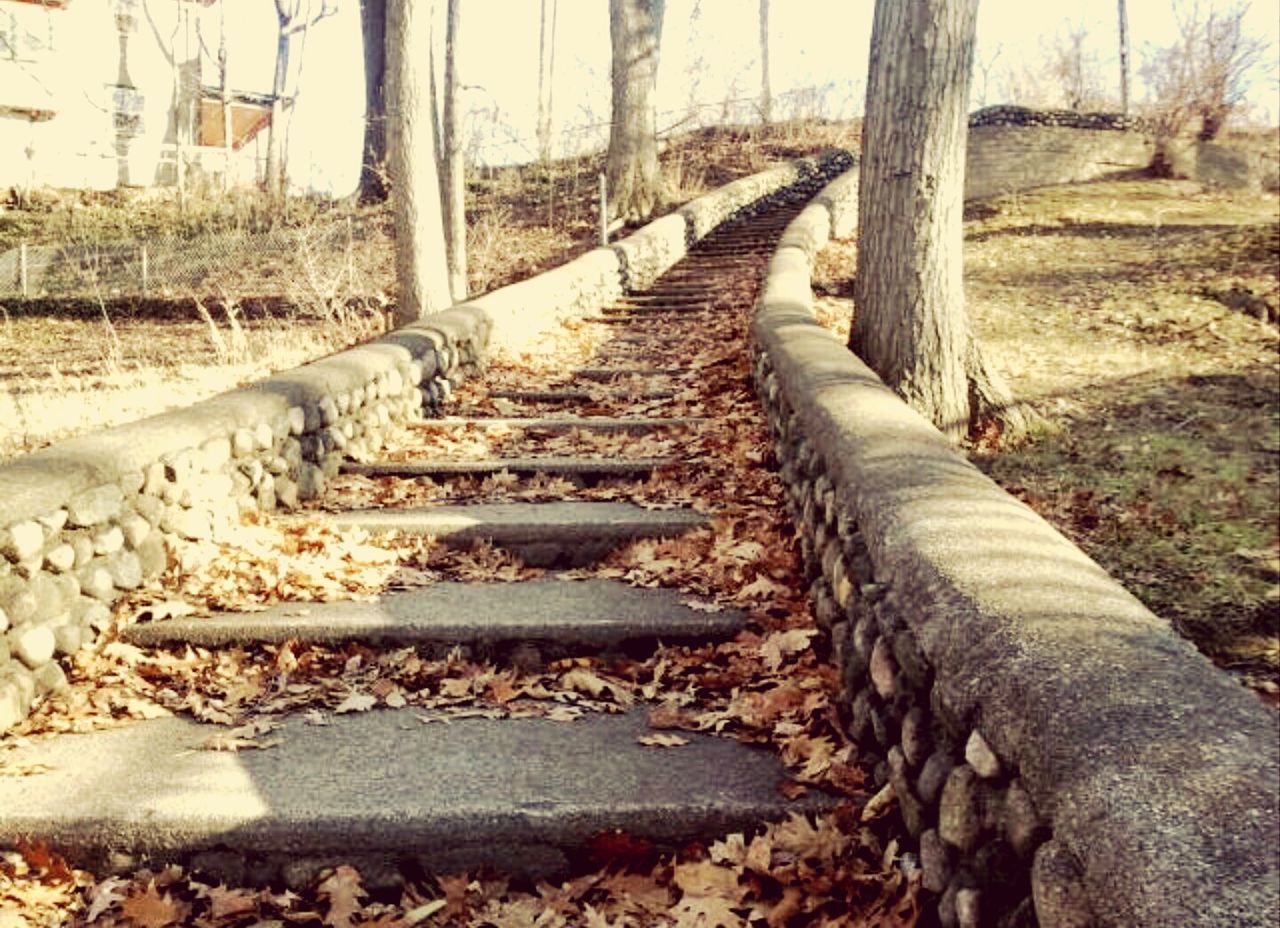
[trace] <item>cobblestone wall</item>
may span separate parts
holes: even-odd
[[[752,327],[755,375],[801,539],[816,611],[842,675],[846,729],[875,766],[875,786],[891,784],[903,825],[913,838],[926,895],[942,926],[1048,927],[1272,926],[1280,909],[1280,842],[1274,796],[1280,773],[1274,712],[1212,665],[1055,530],[973,467],[813,318],[809,266],[833,230],[852,227],[857,178],[852,171],[828,187],[789,227],[771,263]]]
[[[781,199],[807,198],[852,161],[847,152],[781,166],[716,190],[617,245],[593,251],[557,269],[456,306],[364,345],[181,410],[60,443],[0,466],[0,733],[25,717],[41,698],[67,684],[62,660],[93,641],[109,624],[111,604],[126,592],[160,576],[168,566],[168,540],[217,538],[247,509],[290,508],[321,493],[344,459],[375,455],[392,425],[433,414],[493,348],[522,348],[563,317],[592,313],[620,296],[636,268],[647,281],[680,258],[690,244],[722,222]]]

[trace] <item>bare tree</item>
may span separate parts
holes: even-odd
[[[461,0],[448,0],[447,9],[442,147],[444,152],[444,185],[443,198],[450,292],[454,301],[460,301],[467,296],[467,266],[464,165],[461,131],[459,124],[460,102],[460,87],[457,71],[457,48],[459,40]]]
[[[759,9],[759,22],[761,69],[761,102],[760,109],[762,122],[766,124],[772,122],[772,90],[770,76],[769,19],[769,0],[760,0]]]
[[[1096,55],[1089,50],[1087,29],[1082,25],[1077,25],[1060,35],[1050,48],[1047,69],[1050,77],[1061,95],[1063,103],[1067,108],[1078,112],[1100,106],[1105,100],[1101,68]]]
[[[414,0],[389,0],[387,10],[387,54],[388,142],[398,293],[394,315],[395,323],[403,325],[450,305],[448,274],[435,150],[435,127],[429,99],[428,50],[431,39],[429,7]]]
[[[201,75],[201,56],[193,49],[190,10],[186,3],[177,3],[173,29],[168,39],[163,36],[148,1],[144,0],[142,10],[160,51],[171,71],[172,95],[166,139],[174,144],[175,162],[175,182],[181,199],[185,201],[186,184],[187,150],[194,140]],[[162,163],[157,169],[156,181],[164,184]]]
[[[278,24],[277,51],[272,93],[271,116],[268,128],[268,149],[265,168],[265,183],[267,191],[273,196],[283,195],[285,187],[283,163],[284,153],[284,114],[292,38],[299,33],[303,33],[321,20],[337,12],[336,6],[331,6],[329,0],[322,0],[320,10],[313,15],[311,11],[311,0],[274,0]]]
[[[1120,76],[1121,112],[1127,116],[1130,111],[1129,37],[1128,22],[1126,0],[1118,0],[1118,33]]]
[[[974,109],[988,106],[990,93],[992,72],[1003,53],[1003,43],[997,43],[993,51],[989,54],[982,54],[983,49],[979,49],[979,53],[975,53],[975,78],[971,104]]]
[[[545,166],[551,159],[553,94],[558,0],[541,0],[540,19],[537,130],[539,157]]]
[[[1173,136],[1194,119],[1200,120],[1198,136],[1203,142],[1216,138],[1230,115],[1244,101],[1254,69],[1266,60],[1271,45],[1262,39],[1245,33],[1244,20],[1250,4],[1239,1],[1220,7],[1211,3],[1203,8],[1199,0],[1188,3],[1175,3],[1180,35],[1175,44],[1153,51],[1144,65],[1143,71],[1155,98],[1154,115],[1156,123],[1164,134]]]
[[[855,284],[855,315],[849,345],[893,390],[955,440],[994,426],[1010,436],[1026,427],[1003,385],[985,363],[967,318],[962,287],[962,212],[968,94],[972,64],[978,0],[877,0],[874,13],[859,193],[859,246]]]
[[[667,194],[657,158],[655,90],[665,0],[610,0],[610,27],[612,47],[612,117],[607,159],[610,212],[612,216],[630,221],[647,219]]]

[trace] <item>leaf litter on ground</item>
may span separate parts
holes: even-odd
[[[640,403],[608,388],[592,388],[592,402],[575,414],[710,417],[696,428],[647,436],[579,430],[551,434],[505,429],[411,427],[393,436],[381,459],[430,456],[459,459],[548,454],[619,458],[679,453],[680,463],[645,480],[606,480],[586,486],[562,478],[498,475],[440,480],[340,475],[320,504],[326,510],[477,500],[623,499],[654,507],[691,507],[715,514],[711,525],[675,539],[635,541],[596,565],[559,574],[568,578],[600,577],[679,590],[702,609],[744,609],[751,624],[733,640],[700,646],[660,647],[648,658],[578,656],[530,667],[469,660],[460,650],[434,657],[413,648],[289,644],[244,648],[138,648],[110,638],[74,660],[69,691],[47,702],[14,732],[14,738],[40,737],[177,712],[216,726],[204,747],[215,750],[270,749],[281,717],[296,712],[310,725],[327,725],[330,715],[409,707],[425,725],[462,717],[575,719],[585,712],[621,712],[639,702],[649,706],[648,748],[677,751],[696,732],[773,746],[789,773],[778,789],[792,799],[818,787],[846,797],[848,805],[824,816],[804,816],[664,857],[626,835],[600,836],[593,846],[602,869],[558,886],[527,887],[482,874],[439,877],[425,886],[407,886],[398,900],[364,892],[359,872],[346,866],[331,870],[301,894],[206,885],[178,869],[100,880],[63,866],[54,907],[101,925],[198,923],[210,927],[318,922],[327,925],[495,924],[680,926],[913,925],[919,916],[913,868],[898,856],[887,820],[859,814],[869,786],[837,715],[838,675],[823,655],[780,482],[767,466],[772,459],[764,422],[749,388],[742,313],[703,317],[695,331],[658,320],[646,330],[663,344],[664,364],[691,372],[669,399]],[[163,585],[117,604],[116,625],[178,611],[256,610],[275,603],[374,598],[382,591],[450,579],[490,582],[515,581],[542,573],[485,544],[462,552],[426,539],[335,528],[317,511],[306,517],[253,514],[212,541],[176,544]],[[452,415],[539,414],[558,409],[508,402],[499,411],[485,391],[506,385],[527,389],[608,348],[603,326],[575,325],[557,334],[555,350],[497,361],[457,393]],[[31,864],[10,857],[0,870],[0,902],[46,885]],[[749,307],[753,288],[743,286],[736,295]]]

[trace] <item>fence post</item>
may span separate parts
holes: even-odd
[[[140,257],[141,273],[142,296],[146,297],[149,287],[149,266],[148,249],[147,245],[144,241],[141,245]]]
[[[607,177],[603,172],[598,175],[599,193],[599,244],[603,246],[607,245],[609,236],[608,229],[607,195]]]
[[[28,264],[28,248],[27,243],[21,242],[19,248],[19,257],[18,280],[21,297],[25,299],[29,297]]]
[[[346,251],[347,263],[348,285],[350,291],[354,293],[355,289],[354,270],[354,243],[353,220],[351,216],[346,216]]]

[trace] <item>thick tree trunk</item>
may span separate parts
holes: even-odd
[[[401,326],[450,304],[441,207],[435,155],[435,130],[429,100],[428,50],[431,32],[427,6],[413,0],[389,0],[387,12],[387,71],[389,171],[392,193],[398,296],[393,319]]]
[[[657,157],[655,104],[654,99],[665,0],[610,0],[610,26],[612,45],[612,118],[607,163],[610,209],[612,217],[632,221],[648,218],[664,198],[666,192]]]
[[[993,424],[1007,434],[1021,431],[1026,424],[997,376],[985,365],[968,323],[962,284],[962,215],[968,95],[978,0],[876,0],[859,191],[859,247],[855,295],[855,318],[849,344],[900,396],[954,439],[989,431]]]
[[[772,122],[772,94],[770,74],[769,35],[769,0],[760,0],[759,11],[760,52],[761,56],[761,102],[760,106],[762,123],[768,124]]]
[[[385,84],[386,0],[361,0],[361,13],[364,67],[366,86],[366,105],[361,177],[359,187],[360,200],[367,202],[382,201],[387,195],[385,176],[387,152],[386,147],[386,104],[384,88]]]
[[[443,129],[444,168],[445,178],[444,208],[450,292],[454,301],[462,301],[467,295],[467,264],[464,163],[459,118],[460,89],[457,73],[457,44],[459,40],[461,0],[448,0],[447,15],[444,88]]]

